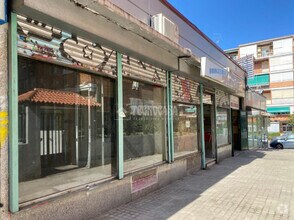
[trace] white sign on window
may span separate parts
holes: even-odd
[[[190,121],[188,119],[186,122],[186,128],[190,128]]]
[[[7,19],[6,12],[6,1],[4,0],[0,0],[0,24],[6,23]]]

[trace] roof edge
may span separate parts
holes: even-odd
[[[237,66],[242,70],[246,72],[236,61],[229,57],[229,55],[225,53],[225,51],[221,48],[214,42],[205,34],[194,24],[180,12],[170,3],[166,0],[158,0],[166,6],[178,16],[187,24],[199,34],[206,40],[210,43],[218,50],[230,60]]]
[[[241,47],[248,46],[257,44],[266,43],[277,40],[280,40],[288,38],[294,38],[294,34],[290,35],[288,35],[280,37],[273,38],[262,40],[249,43],[241,44],[238,46]]]

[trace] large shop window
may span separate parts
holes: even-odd
[[[127,172],[131,170],[134,170],[160,162],[164,161],[166,158],[165,150],[166,143],[165,138],[166,134],[165,123],[166,116],[165,107],[165,91],[164,87],[154,85],[128,79],[123,79],[124,93],[124,110],[125,114],[124,123],[124,170]]]
[[[116,171],[115,125],[114,86],[113,80],[67,68],[30,59],[19,57],[19,132],[20,136],[19,143],[19,170],[20,192],[20,202],[24,202],[72,188],[115,175]]]
[[[173,111],[173,118],[174,140],[174,147],[175,157],[180,156],[198,151],[197,128],[197,107],[200,103],[199,94],[198,87],[199,89],[199,84],[193,80],[177,75],[172,75],[172,89]]]
[[[229,113],[228,111],[230,110],[221,108],[218,107],[217,110],[216,120],[217,128],[216,126],[217,141],[217,145],[220,146],[224,145],[229,144]]]
[[[175,156],[180,156],[188,153],[197,152],[198,141],[197,140],[197,109],[196,105],[191,105],[179,103],[174,103],[173,106],[173,110],[174,118],[173,116],[174,140],[174,144]]]

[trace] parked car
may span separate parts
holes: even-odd
[[[294,150],[294,134],[292,133],[290,134],[286,133],[288,134],[284,134],[278,137],[272,139],[271,143],[270,141],[270,146],[274,148],[281,149],[289,148],[293,148]]]

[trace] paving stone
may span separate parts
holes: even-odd
[[[205,220],[214,219],[294,219],[294,150],[252,150],[239,153],[237,157],[229,158],[214,166],[207,170],[202,170],[173,183],[144,197],[110,211],[94,219],[157,219],[183,219],[187,220],[192,219],[198,220],[205,219]]]

